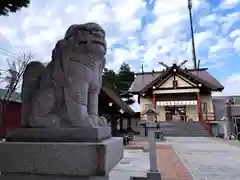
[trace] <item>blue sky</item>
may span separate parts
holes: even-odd
[[[107,33],[108,50],[107,59],[107,66],[112,69],[117,70],[122,62],[128,62],[134,71],[139,72],[141,64],[144,64],[145,71],[159,70],[162,67],[157,62],[162,61],[170,65],[175,60],[179,62],[188,59],[187,67],[192,67],[192,63],[190,31],[187,4],[187,0],[90,0],[86,1],[74,0],[32,0],[29,7],[7,17],[0,17],[0,48],[3,48],[17,55],[17,53],[31,51],[37,54],[36,59],[43,62],[50,61],[51,52],[57,40],[63,37],[66,30],[71,24],[82,23],[89,21],[93,21],[97,22],[103,26]],[[240,83],[240,62],[239,58],[240,48],[240,0],[193,0],[193,16],[196,46],[197,58],[201,60],[201,67],[208,67],[210,72],[226,87],[222,94],[240,94],[240,88],[237,87]],[[0,64],[1,68],[7,68],[6,57],[0,49]]]

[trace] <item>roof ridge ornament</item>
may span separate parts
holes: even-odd
[[[169,68],[169,66],[165,64],[165,63],[160,61],[159,64],[163,66],[167,69]]]
[[[174,60],[172,64],[172,67],[176,67],[180,68],[185,64],[189,61],[187,60],[185,60],[178,65],[177,64],[177,60]],[[170,68],[168,65],[163,62],[159,62],[159,64],[163,66],[167,69]]]

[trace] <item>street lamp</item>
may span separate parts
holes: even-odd
[[[123,113],[125,112],[121,109],[119,110],[122,115]]]

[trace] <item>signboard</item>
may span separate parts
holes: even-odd
[[[156,102],[157,106],[170,106],[185,105],[197,105],[197,100],[187,100],[183,101],[158,101]]]

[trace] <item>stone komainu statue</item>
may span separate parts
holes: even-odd
[[[107,126],[106,118],[98,116],[98,97],[102,83],[102,72],[105,65],[106,44],[105,37],[105,31],[97,23],[85,23],[87,24],[73,25],[69,27],[65,35],[64,39],[58,41],[52,53],[52,61],[45,67],[42,63],[35,61],[28,64],[23,75],[23,81],[21,97],[22,97],[22,125],[26,127],[67,127],[71,126],[76,127],[90,127]]]

